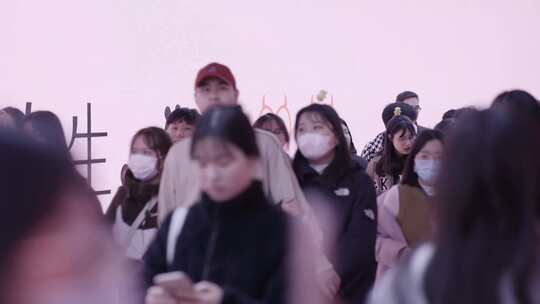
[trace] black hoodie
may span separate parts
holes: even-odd
[[[254,182],[244,193],[227,202],[216,203],[204,194],[200,202],[189,209],[182,229],[176,243],[173,265],[167,265],[166,250],[169,227],[171,222],[171,214],[161,227],[156,238],[143,258],[145,265],[145,282],[147,287],[151,285],[153,277],[158,274],[173,271],[183,271],[195,282],[208,281],[215,283],[224,289],[224,298],[222,303],[285,303],[285,283],[287,248],[288,218],[282,210],[266,201],[261,182]]]

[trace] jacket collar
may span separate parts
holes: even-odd
[[[320,174],[314,169],[309,165],[308,161],[302,158],[295,158],[294,163],[294,169],[297,177],[300,182],[313,179],[324,175],[324,170],[322,174]]]
[[[254,181],[247,189],[237,196],[228,201],[222,202],[215,202],[205,193],[202,194],[202,203],[211,211],[216,211],[219,213],[237,213],[249,210],[258,205],[267,202],[263,189],[261,181]]]

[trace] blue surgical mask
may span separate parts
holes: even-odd
[[[435,181],[439,174],[441,164],[440,160],[415,160],[415,166],[414,170],[418,176],[421,181],[431,186]]]

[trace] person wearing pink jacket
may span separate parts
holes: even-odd
[[[434,184],[439,173],[440,161],[443,154],[443,135],[439,131],[431,130],[425,130],[418,136],[405,165],[403,178],[400,184],[394,186],[389,191],[378,197],[378,228],[376,246],[376,258],[378,263],[377,280],[381,278],[386,271],[392,267],[413,249],[423,242],[431,239],[433,235],[433,228],[432,199],[435,195]]]

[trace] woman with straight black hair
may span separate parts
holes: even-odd
[[[368,164],[367,172],[374,182],[377,195],[384,193],[394,185],[398,184],[401,178],[405,162],[412,148],[416,135],[416,131],[414,123],[411,119],[401,114],[401,107],[395,107],[394,112],[394,117],[388,122],[384,138],[384,150]]]
[[[337,291],[335,299],[344,303],[362,303],[373,282],[375,273],[375,263],[374,254],[376,230],[376,200],[373,185],[364,168],[352,160],[349,146],[344,134],[341,120],[336,112],[331,106],[322,104],[312,104],[300,110],[296,116],[295,135],[298,147],[293,162],[293,167],[300,184],[322,227],[325,241],[325,251],[340,279],[332,290],[323,290],[327,296],[332,298]]]
[[[392,118],[395,117],[396,108],[400,108],[400,114],[408,117],[415,123],[415,128],[418,133],[425,128],[416,125],[416,122],[418,117],[418,113],[413,107],[406,103],[400,102],[397,102],[386,105],[383,110],[381,117],[386,130],[387,125]],[[375,138],[366,144],[360,155],[364,159],[369,162],[375,158],[379,153],[383,151],[384,147],[385,130],[379,134]]]
[[[389,190],[384,196],[380,196],[378,202],[378,230],[376,256],[378,264],[377,275],[377,280],[381,279],[384,273],[390,269],[400,260],[409,255],[411,251],[423,242],[431,240],[433,236],[433,199],[436,194],[435,183],[440,171],[440,164],[443,153],[443,135],[439,131],[426,129],[418,136],[405,164],[403,177],[400,183]]]
[[[466,114],[456,126],[448,142],[440,176],[437,185],[437,197],[436,201],[438,221],[437,237],[433,245],[421,246],[412,256],[410,262],[402,266],[399,270],[388,273],[375,290],[370,303],[399,303],[466,304],[489,303],[498,304],[517,303],[524,304],[540,302],[539,226],[540,220],[540,125],[536,120],[497,109],[492,109]]]
[[[0,128],[4,127],[5,128],[9,128],[17,131],[22,129],[22,127],[23,121],[25,116],[23,112],[16,108],[12,107],[7,107],[0,110]]]
[[[147,289],[146,304],[163,303],[287,303],[285,292],[286,280],[287,239],[289,230],[288,217],[280,208],[266,199],[261,182],[255,178],[260,154],[251,124],[239,106],[216,106],[204,113],[198,124],[191,143],[191,156],[198,166],[202,192],[197,203],[190,208],[178,208],[166,219],[144,257],[145,267],[145,278]],[[182,271],[168,276],[176,276],[178,284],[164,284],[159,274]]]
[[[522,115],[527,115],[532,117],[540,121],[540,102],[532,95],[528,92],[523,90],[512,90],[510,91],[506,91],[498,95],[495,99],[492,104],[492,108],[502,108],[508,111],[516,112]]]
[[[96,213],[102,215],[103,213],[100,203],[96,195],[90,185],[88,185],[87,180],[81,174],[77,172],[71,154],[68,147],[62,125],[59,118],[53,113],[49,111],[38,111],[30,113],[26,116],[23,122],[23,132],[37,144],[55,152],[58,156],[63,158],[72,163],[73,172],[77,173],[74,176],[74,181],[79,185],[79,189],[83,195],[86,195],[92,203],[92,207]]]
[[[62,125],[58,117],[53,113],[49,111],[38,111],[30,113],[26,116],[23,122],[23,129],[25,133],[38,143],[46,145],[55,150],[69,159],[72,158],[69,151]]]
[[[115,254],[112,241],[99,217],[94,215],[87,197],[80,194],[76,173],[70,161],[47,146],[39,145],[23,137],[17,131],[7,132],[0,130],[0,191],[2,197],[0,212],[5,216],[0,223],[0,304],[30,304],[39,303],[48,304],[133,303],[132,301],[118,302],[117,295],[119,290],[124,290],[130,278],[124,272],[123,265]]]

